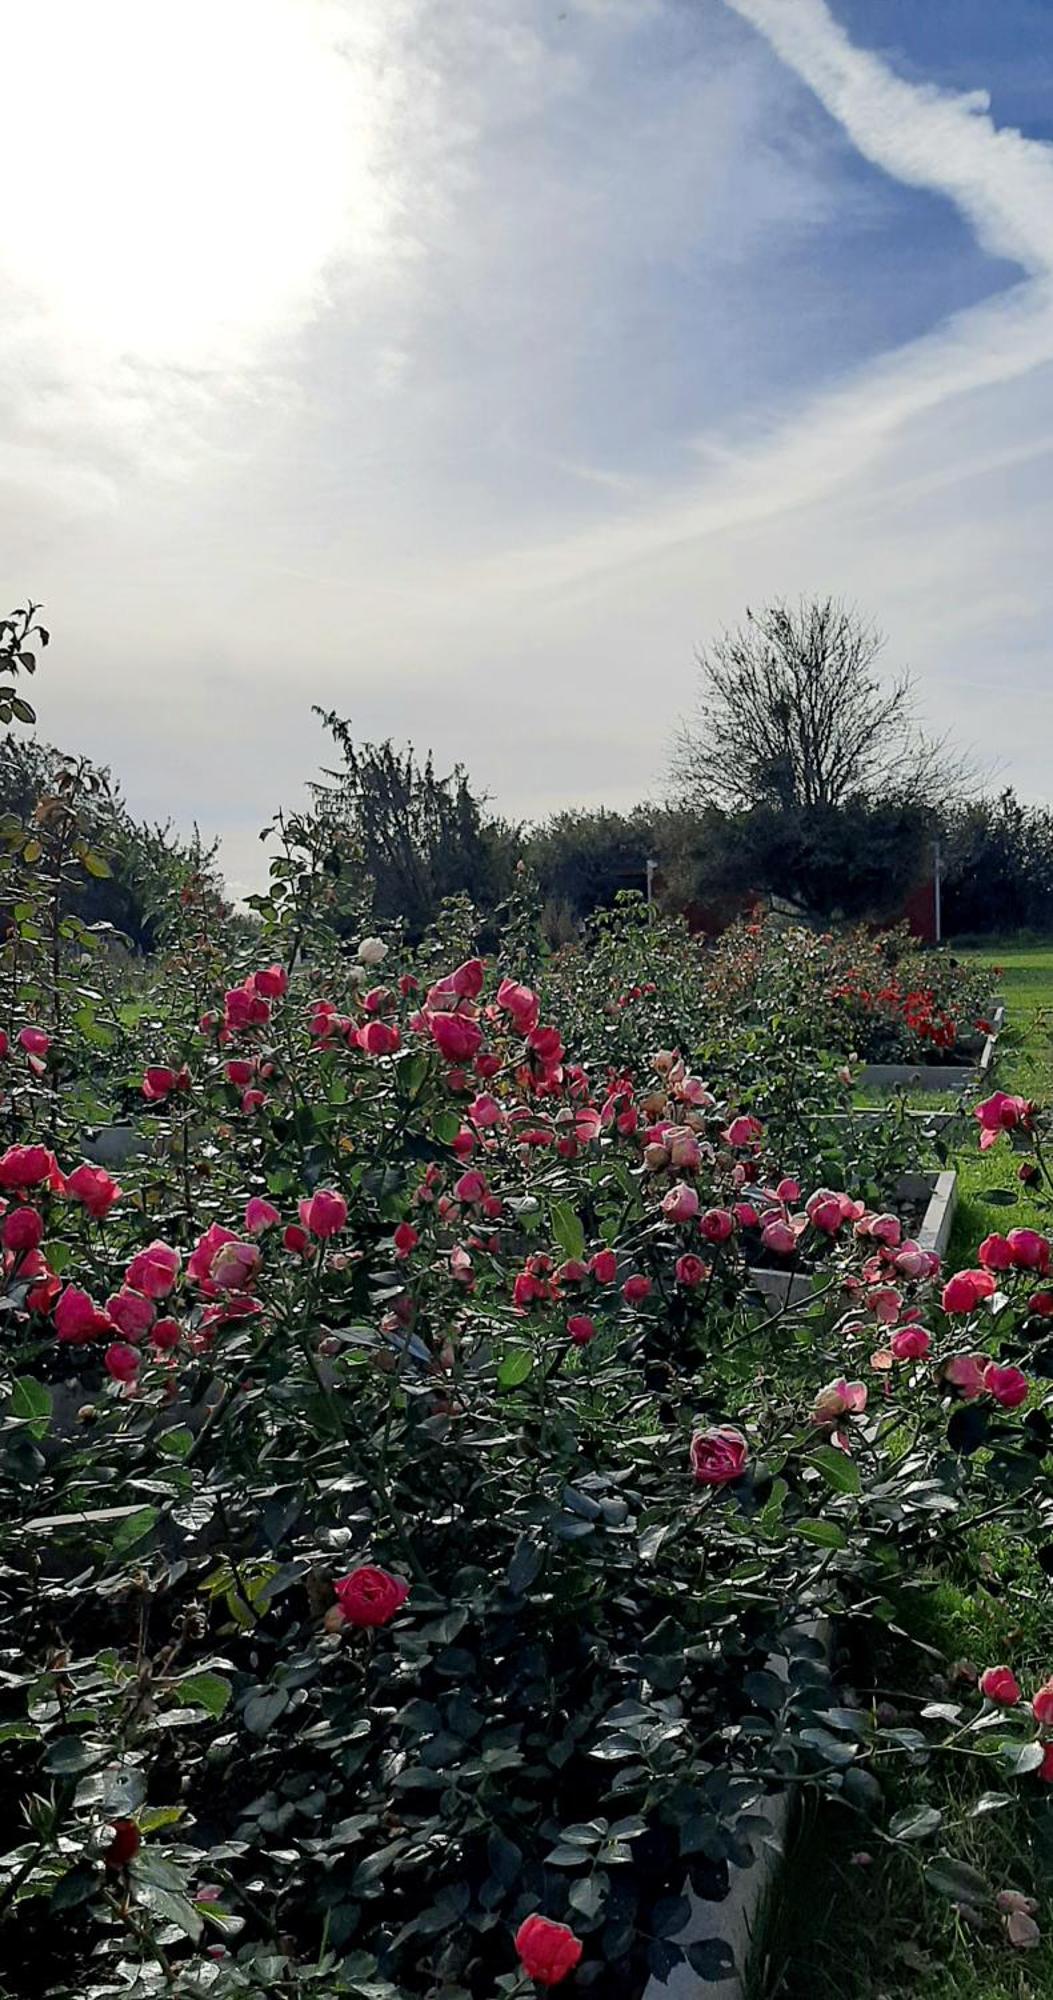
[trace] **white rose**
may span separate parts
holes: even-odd
[[[360,963],[372,967],[380,965],[388,954],[388,947],[382,938],[375,937],[368,937],[362,940],[358,948],[357,956]]]

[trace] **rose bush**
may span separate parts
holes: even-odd
[[[398,966],[372,939],[310,976],[262,954],[233,977],[188,921],[162,1008],[137,1022],[143,1155],[102,1180],[76,1154],[76,1124],[8,1020],[4,1197],[4,1750],[14,1821],[0,1881],[10,1975],[24,1993],[121,1992],[181,1991],[488,1995],[528,1973],[629,1998],[687,1957],[703,1980],[726,1974],[728,1951],[707,1929],[683,1944],[688,1891],[715,1904],[765,1837],[770,1796],[805,1782],[871,1814],[887,1758],[943,1754],[940,1716],[908,1730],[841,1696],[816,1621],[890,1617],[895,1583],[939,1563],[949,1540],[993,1513],[1044,1547],[1050,1435],[1042,1384],[1053,1368],[1048,1318],[1033,1305],[1042,1247],[1015,1245],[1003,1270],[939,1275],[868,1186],[801,1182],[779,1154],[759,1096],[666,1039],[579,1049],[519,960]],[[1005,1704],[974,1735],[1001,1782],[1042,1783],[1045,1720]],[[769,1314],[751,1292],[750,1269],[759,1256],[815,1262],[815,1295],[795,1310]],[[47,1052],[72,1073],[90,1062],[71,1023]],[[278,904],[262,941],[283,942]]]

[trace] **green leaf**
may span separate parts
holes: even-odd
[[[79,1862],[56,1882],[50,1897],[50,1908],[57,1912],[75,1907],[86,1901],[100,1885],[99,1871],[88,1862]]]
[[[142,1540],[151,1532],[160,1517],[158,1508],[148,1506],[138,1510],[119,1525],[112,1538],[111,1549],[114,1554],[122,1554]]]
[[[507,1575],[508,1588],[516,1595],[523,1595],[539,1575],[543,1560],[543,1550],[526,1536],[522,1536],[518,1541],[508,1566]]]
[[[943,1821],[943,1812],[932,1806],[911,1806],[896,1814],[890,1822],[889,1833],[893,1838],[910,1842],[923,1840],[929,1837],[939,1829]]]
[[[200,1940],[204,1926],[203,1918],[187,1897],[149,1882],[135,1882],[135,1899],[155,1914],[180,1929],[194,1944]]]
[[[187,1428],[178,1428],[162,1434],[158,1440],[158,1449],[168,1456],[183,1459],[188,1455],[193,1446],[193,1433]]]
[[[734,1953],[731,1946],[723,1939],[711,1938],[686,1945],[687,1960],[700,1979],[709,1983],[719,1983],[731,1977],[735,1969]]]
[[[80,1773],[99,1762],[98,1752],[87,1745],[82,1738],[75,1736],[64,1736],[53,1741],[47,1751],[44,1761],[45,1769],[57,1775],[72,1776]]]
[[[516,1388],[526,1381],[534,1366],[533,1354],[524,1349],[514,1349],[507,1353],[499,1366],[497,1380],[500,1387],[506,1389]]]
[[[263,1736],[288,1706],[289,1694],[283,1687],[262,1691],[251,1696],[246,1703],[243,1713],[246,1728],[253,1734]]]
[[[859,1468],[847,1454],[832,1446],[822,1446],[809,1454],[809,1461],[821,1474],[833,1491],[843,1494],[859,1494],[861,1485]]]
[[[178,1683],[178,1697],[183,1704],[206,1709],[210,1715],[217,1717],[223,1714],[232,1697],[231,1683],[221,1676],[207,1672],[202,1672]]]
[[[552,1235],[568,1259],[583,1260],[585,1251],[585,1236],[582,1224],[571,1204],[558,1200],[552,1206],[550,1219]]]
[[[925,1881],[934,1891],[952,1901],[974,1906],[987,1904],[991,1898],[991,1890],[983,1875],[967,1864],[952,1856],[939,1856],[924,1869]]]
[[[80,858],[85,869],[93,877],[97,879],[109,879],[112,875],[112,870],[108,862],[94,850],[84,849],[81,853]]]
[[[52,1396],[46,1386],[30,1377],[16,1379],[12,1387],[10,1408],[12,1417],[27,1424],[33,1437],[39,1439],[45,1436],[49,1427],[52,1408]]]
[[[835,1549],[847,1548],[847,1539],[841,1528],[834,1522],[816,1518],[800,1519],[794,1523],[794,1531],[805,1539],[819,1546]]]

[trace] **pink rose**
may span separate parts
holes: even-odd
[[[425,1015],[426,1025],[441,1055],[447,1062],[461,1064],[471,1061],[480,1050],[483,1040],[482,1031],[476,1022],[463,1014],[438,1012]]]
[[[409,1597],[409,1586],[406,1581],[377,1567],[368,1565],[359,1567],[335,1583],[334,1592],[345,1621],[355,1627],[369,1628],[387,1625]]]
[[[149,1299],[132,1290],[123,1289],[106,1300],[106,1310],[115,1326],[128,1342],[138,1343],[152,1327],[156,1317],[155,1308]]]
[[[996,1233],[988,1236],[981,1242],[977,1254],[980,1265],[986,1269],[998,1271],[1006,1271],[1012,1268],[1014,1263],[1013,1248],[1007,1237]]]
[[[39,1248],[44,1238],[44,1220],[35,1209],[28,1207],[14,1209],[4,1217],[1,1234],[4,1248],[18,1257]]]
[[[964,1400],[973,1400],[982,1393],[984,1386],[984,1373],[987,1363],[985,1355],[963,1354],[951,1355],[943,1364],[939,1372],[945,1380]]]
[[[613,1283],[617,1275],[617,1258],[614,1250],[604,1249],[594,1254],[590,1261],[589,1267],[591,1274],[597,1283],[606,1284]]]
[[[733,1235],[735,1227],[735,1218],[728,1210],[716,1208],[708,1210],[703,1216],[699,1226],[700,1235],[709,1243],[718,1244],[725,1242]]]
[[[81,1203],[94,1219],[101,1220],[120,1197],[122,1192],[115,1179],[101,1166],[95,1166],[85,1162],[77,1167],[69,1176],[66,1184],[68,1194]]]
[[[1034,1108],[1027,1099],[998,1091],[974,1109],[974,1115],[981,1125],[980,1142],[981,1150],[986,1150],[995,1144],[1001,1132],[1021,1127],[1029,1130]]]
[[[763,1126],[759,1120],[752,1116],[743,1114],[733,1119],[721,1135],[732,1148],[742,1148],[753,1145],[763,1135]]]
[[[289,979],[286,970],[279,964],[274,964],[255,973],[253,983],[256,991],[266,999],[282,998],[288,989]]]
[[[298,1208],[299,1217],[304,1228],[317,1238],[327,1239],[338,1233],[346,1224],[348,1213],[348,1205],[342,1194],[334,1190],[318,1189],[313,1195],[300,1201]]]
[[[1013,1366],[1002,1366],[991,1361],[985,1368],[983,1374],[983,1388],[1004,1408],[1015,1408],[1026,1400],[1030,1389],[1028,1380],[1021,1370]]]
[[[789,1222],[779,1218],[775,1218],[765,1223],[761,1233],[761,1241],[764,1248],[777,1255],[786,1256],[793,1255],[797,1247],[797,1233]]]
[[[745,1473],[749,1459],[749,1450],[746,1438],[733,1426],[721,1425],[708,1428],[692,1436],[690,1448],[691,1469],[696,1483],[707,1486],[718,1487],[738,1479]]]
[[[141,1363],[141,1357],[136,1348],[121,1342],[116,1342],[107,1347],[104,1358],[106,1369],[112,1378],[124,1384],[134,1381]]]
[[[1010,1248],[1014,1265],[1018,1268],[1035,1270],[1043,1274],[1050,1268],[1050,1245],[1048,1239],[1035,1230],[1028,1228],[1016,1228],[1010,1231],[1006,1240]]]
[[[957,1272],[944,1286],[941,1298],[942,1309],[949,1314],[967,1313],[973,1311],[983,1298],[991,1296],[996,1288],[995,1281],[988,1271],[968,1271]]]
[[[262,1266],[262,1254],[257,1242],[231,1239],[220,1246],[211,1261],[209,1276],[211,1284],[224,1291],[242,1292],[250,1289]]]
[[[778,1200],[788,1206],[793,1206],[799,1202],[801,1197],[801,1190],[799,1182],[793,1178],[788,1177],[780,1180],[775,1190]]]
[[[51,1039],[46,1032],[36,1026],[26,1026],[20,1032],[18,1038],[19,1044],[26,1053],[41,1060],[46,1056],[51,1044]]]
[[[896,1330],[890,1341],[890,1350],[896,1360],[918,1360],[926,1358],[930,1352],[932,1344],[931,1337],[927,1330],[911,1321]]]
[[[244,1218],[245,1227],[250,1235],[257,1235],[278,1224],[280,1217],[279,1210],[271,1202],[260,1196],[251,1196],[245,1205]]]
[[[702,1284],[707,1275],[707,1267],[699,1257],[687,1253],[678,1259],[675,1266],[675,1275],[678,1283],[688,1289],[693,1289]]]
[[[577,1314],[569,1317],[566,1322],[567,1332],[570,1338],[575,1344],[583,1346],[589,1344],[596,1336],[597,1330],[595,1322],[589,1315]]]
[[[1021,1700],[1021,1689],[1011,1669],[1005,1666],[993,1666],[984,1670],[980,1677],[979,1684],[980,1690],[986,1699],[1000,1706],[1010,1707],[1015,1705]]]
[[[491,1093],[480,1093],[468,1107],[468,1117],[477,1128],[485,1130],[502,1122],[504,1114],[500,1103]]]
[[[862,1382],[850,1382],[842,1377],[822,1387],[818,1394],[813,1409],[813,1420],[824,1427],[836,1424],[842,1417],[862,1414],[867,1405],[867,1389]]]
[[[632,1274],[624,1282],[621,1289],[623,1298],[628,1305],[634,1306],[645,1302],[652,1292],[652,1284],[650,1279],[641,1274]]]
[[[878,1286],[868,1293],[867,1302],[870,1309],[881,1324],[890,1325],[898,1321],[903,1305],[903,1295],[895,1288],[890,1286]]]
[[[1053,1720],[1053,1679],[1048,1679],[1038,1690],[1032,1700],[1032,1711],[1036,1720],[1042,1725],[1050,1724]]]
[[[523,1038],[537,1025],[540,1011],[540,999],[530,988],[504,978],[499,985],[496,996],[496,1003],[499,1008],[512,1015],[514,1027]]]
[[[66,1186],[53,1152],[41,1145],[12,1145],[0,1157],[0,1187],[8,1192],[25,1190],[46,1183],[52,1190],[61,1192]]]
[[[182,1260],[179,1250],[156,1240],[132,1258],[125,1271],[125,1285],[153,1299],[165,1298],[174,1288],[179,1276]]]
[[[453,1194],[457,1201],[466,1205],[478,1204],[485,1199],[488,1191],[485,1176],[477,1171],[469,1171],[460,1176],[453,1188]]]
[[[81,1344],[113,1331],[112,1324],[108,1317],[82,1289],[69,1286],[62,1293],[55,1307],[53,1316],[57,1337],[62,1343]]]
[[[663,1212],[671,1222],[686,1222],[697,1216],[700,1206],[699,1196],[694,1188],[685,1183],[680,1183],[670,1189],[662,1199],[661,1205]]]

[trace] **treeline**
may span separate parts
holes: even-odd
[[[445,776],[408,746],[362,743],[339,714],[316,710],[335,747],[336,761],[311,788],[311,810],[277,826],[294,832],[293,849],[325,861],[329,918],[356,932],[366,915],[419,941],[451,899],[467,898],[482,915],[502,909],[526,887],[550,944],[570,939],[592,913],[651,883],[658,903],[714,930],[755,903],[774,900],[816,920],[894,921],[932,870],[933,843],[941,843],[945,932],[1053,931],[1053,813],[1021,804],[1011,789],[987,796],[952,752],[918,728],[912,679],[886,676],[878,663],[883,641],[851,608],[824,599],[766,606],[700,654],[697,711],[680,733],[664,800],[627,811],[568,809],[535,826],[519,826],[492,812],[461,765]],[[0,817],[31,831],[59,787],[72,798],[99,868],[71,877],[68,904],[85,923],[108,923],[141,952],[160,945],[174,900],[195,884],[221,900],[215,848],[132,816],[108,771],[10,733],[0,740]],[[34,720],[32,708],[4,682],[35,670],[35,648],[48,640],[32,605],[0,623],[0,721]],[[300,862],[279,863],[293,876]]]

